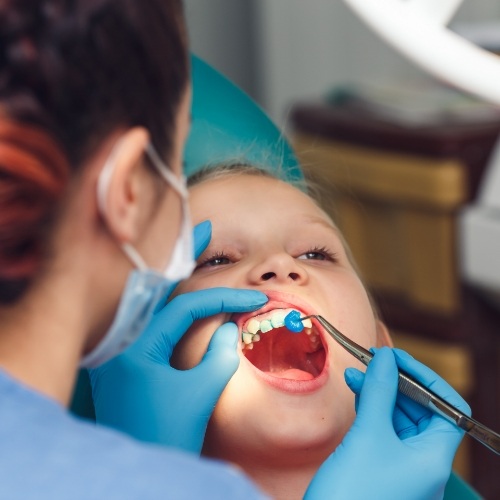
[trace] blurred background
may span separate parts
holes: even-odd
[[[240,86],[260,104],[289,137],[309,178],[326,187],[323,202],[346,236],[365,279],[372,290],[397,346],[403,347],[445,377],[471,404],[475,418],[499,432],[500,420],[500,160],[494,153],[500,131],[500,108],[461,93],[428,76],[377,37],[340,0],[185,0],[192,50]],[[493,0],[466,0],[452,20],[451,28],[489,50],[500,54],[500,2]],[[486,498],[500,498],[499,457],[466,437],[457,456],[454,469]],[[483,206],[485,186],[492,162],[497,161],[497,192],[490,189],[488,212],[496,214],[487,224],[476,214],[478,206]],[[481,280],[470,279],[469,265],[488,280],[493,275],[493,289],[481,285]]]
[[[321,97],[337,84],[355,83],[392,78],[411,78],[425,75],[376,36],[339,0],[184,0],[193,51],[229,77],[261,104],[278,124],[283,125],[294,101],[308,97]],[[500,18],[500,3],[494,0],[465,0],[454,18],[454,23],[485,22]]]

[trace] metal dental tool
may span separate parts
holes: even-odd
[[[414,401],[440,415],[454,424],[494,452],[500,455],[500,435],[465,414],[450,404],[430,390],[423,386],[409,375],[399,369],[399,380],[398,387],[400,392]],[[333,338],[336,341],[353,356],[367,366],[373,358],[373,354],[345,336],[340,331],[319,315],[312,315],[299,318],[301,322],[309,318],[316,319]]]

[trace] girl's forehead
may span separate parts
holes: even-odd
[[[284,216],[286,220],[293,218],[299,220],[320,220],[326,225],[337,231],[337,227],[330,217],[310,196],[290,184],[272,177],[237,173],[206,180],[190,188],[191,209],[194,222],[208,219],[227,220],[234,217],[237,213],[245,218],[262,217],[266,220],[272,215],[280,214],[280,220]]]
[[[209,207],[222,209],[232,204],[235,209],[248,207],[257,203],[279,208],[285,208],[291,211],[305,211],[317,214],[331,222],[330,218],[316,203],[311,197],[295,187],[281,180],[272,177],[240,173],[231,174],[201,182],[190,189],[190,196],[192,204],[193,212],[201,212]]]
[[[208,179],[190,188],[193,222],[197,223],[208,219],[212,221],[214,231],[221,237],[221,232],[227,236],[248,231],[250,227],[263,226],[271,229],[276,227],[277,235],[282,227],[286,233],[292,227],[294,232],[299,228],[307,227],[309,236],[313,234],[334,235],[344,248],[348,248],[340,230],[330,216],[308,195],[294,186],[273,177],[244,174],[232,174],[212,179]]]

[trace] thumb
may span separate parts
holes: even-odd
[[[368,366],[365,374],[363,386],[360,393],[359,398],[356,421],[360,423],[364,421],[370,422],[369,428],[373,428],[378,425],[392,427],[392,419],[397,395],[398,385],[398,371],[393,352],[390,348],[380,348]]]
[[[236,348],[239,336],[237,326],[233,323],[225,323],[216,330],[212,337],[206,352],[200,363],[195,369],[200,380],[209,385],[206,395],[216,401],[239,366],[239,359]]]
[[[212,230],[211,221],[207,220],[196,225],[193,230],[194,247],[195,259],[199,257],[207,247],[210,242]]]

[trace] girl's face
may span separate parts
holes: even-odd
[[[354,420],[354,396],[345,384],[343,374],[348,366],[362,366],[317,325],[297,335],[278,325],[281,317],[292,308],[307,314],[322,314],[346,335],[366,348],[389,343],[385,329],[376,319],[364,287],[350,263],[339,233],[327,215],[306,195],[290,185],[272,178],[240,174],[206,181],[191,188],[190,197],[193,223],[209,219],[213,227],[212,239],[192,276],[178,287],[176,294],[221,286],[261,290],[270,300],[261,310],[248,314],[221,315],[196,322],[184,337],[176,350],[175,363],[178,368],[187,369],[199,363],[217,326],[229,320],[237,323],[240,333],[257,328],[267,330],[274,322],[278,327],[260,335],[260,340],[248,345],[241,341],[239,348],[240,366],[220,398],[207,431],[204,453],[241,464],[283,461],[298,465],[311,458],[323,459],[338,445]]]

